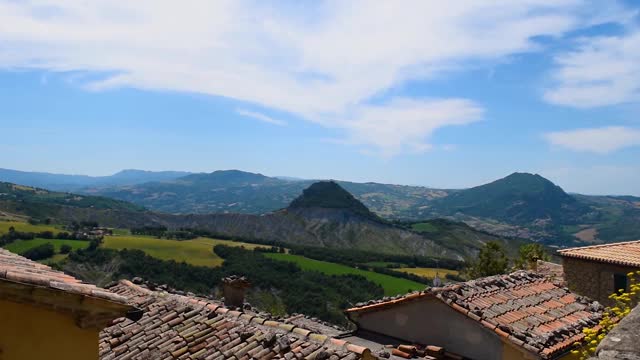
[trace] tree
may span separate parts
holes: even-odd
[[[60,253],[63,254],[67,254],[71,252],[72,248],[71,246],[67,244],[63,244],[60,248]]]
[[[480,251],[477,259],[470,264],[466,271],[471,278],[476,278],[507,273],[506,272],[509,265],[509,261],[506,255],[506,253],[502,245],[497,242],[492,241],[486,243]]]
[[[21,255],[32,260],[40,260],[48,258],[54,255],[55,252],[53,244],[49,243],[46,243],[32,248],[26,251]]]
[[[535,243],[522,245],[519,249],[519,257],[515,261],[515,267],[521,269],[529,270],[535,267],[538,260],[549,261],[549,256],[544,248],[541,244]]]

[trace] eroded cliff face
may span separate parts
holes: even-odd
[[[319,208],[306,208],[302,209],[286,209],[263,215],[231,214],[187,215],[181,216],[165,215],[155,219],[166,226],[204,229],[221,235],[241,237],[248,239],[260,239],[285,243],[324,247],[356,249],[388,253],[439,256],[461,259],[466,255],[472,255],[476,249],[451,250],[422,235],[351,213],[347,210]]]

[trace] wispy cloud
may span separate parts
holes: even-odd
[[[550,144],[575,151],[596,153],[601,154],[607,154],[625,148],[635,146],[640,146],[640,129],[631,128],[619,126],[610,126],[612,127],[592,128],[571,130],[547,133],[545,137]]]
[[[275,119],[271,117],[264,114],[247,110],[242,109],[238,109],[237,108],[236,113],[245,117],[249,117],[257,120],[263,122],[280,126],[283,126],[287,124],[287,123],[281,120]]]
[[[544,96],[548,102],[580,108],[587,108],[631,102],[636,102],[640,100],[640,30],[636,29],[622,36],[616,36],[585,38],[580,41],[580,45],[576,50],[559,55],[556,59],[559,68],[552,74],[556,84],[551,88],[547,90]]]
[[[178,10],[174,2],[151,0],[125,1],[93,0],[90,7],[82,0],[42,0],[38,2],[0,2],[0,68],[25,68],[107,74],[98,78],[88,76],[83,85],[95,90],[118,87],[194,92],[231,98],[291,113],[302,119],[342,130],[349,142],[377,148],[377,152],[388,155],[430,148],[428,138],[439,128],[452,125],[464,125],[480,119],[483,107],[469,99],[432,98],[428,99],[397,98],[372,105],[371,99],[409,80],[433,78],[473,63],[495,64],[512,55],[542,49],[535,39],[541,36],[559,36],[595,20],[584,9],[593,7],[593,2],[576,0],[479,1],[471,0],[442,4],[431,1],[380,2],[365,0],[312,2],[307,5],[275,8],[274,4],[247,0],[192,0],[181,2]]]

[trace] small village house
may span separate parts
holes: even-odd
[[[574,294],[564,287],[542,275],[530,272],[520,271],[511,274],[494,276],[438,288],[433,288],[399,297],[361,304],[346,311],[348,315],[359,327],[353,338],[344,339],[359,344],[358,339],[373,339],[377,342],[397,344],[423,344],[457,355],[451,358],[466,358],[482,360],[556,359],[572,357],[570,351],[574,343],[584,339],[583,328],[597,324],[602,315],[602,306],[584,297]],[[396,354],[406,357],[407,353],[403,353],[401,345],[396,350]]]
[[[612,293],[622,290],[627,291],[629,287],[628,273],[640,270],[640,240],[634,241],[572,248],[557,251],[562,258],[565,280],[569,288],[579,294],[589,297],[606,305],[612,305],[612,300],[608,298]]]
[[[32,261],[0,248],[0,360],[46,359],[51,360],[98,359],[98,344],[100,331],[114,319],[127,316],[134,320],[142,313],[128,304],[126,298],[89,284],[85,284],[70,276],[39,263]]]

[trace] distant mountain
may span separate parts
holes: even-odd
[[[549,244],[566,246],[628,240],[640,238],[640,204],[634,197],[624,196],[588,196],[576,194],[569,195],[557,185],[537,174],[516,173],[487,184],[468,189],[451,192],[448,196],[432,201],[425,210],[428,218],[445,217],[470,224],[476,228],[503,235],[520,237],[543,241]]]
[[[229,237],[266,240],[288,244],[296,244],[343,249],[357,249],[377,252],[409,255],[413,254],[461,259],[475,255],[480,247],[487,241],[500,241],[513,250],[520,242],[506,239],[474,230],[466,225],[449,222],[444,225],[433,225],[430,232],[421,232],[382,221],[369,211],[365,206],[334,182],[321,182],[312,185],[287,208],[261,215],[237,214],[215,214],[175,215],[150,212],[126,202],[99,197],[54,192],[12,184],[0,183],[0,218],[30,218],[38,220],[50,219],[53,223],[65,223],[73,221],[96,221],[105,226],[122,227],[134,227],[163,225],[173,229],[184,228],[201,229]]]
[[[128,186],[116,186],[82,190],[86,193],[111,197],[135,203],[156,211],[180,214],[193,213],[201,214],[212,213],[230,213],[261,214],[284,208],[306,188],[317,180],[288,180],[235,170],[222,170],[206,174],[194,174],[170,181],[146,183]],[[341,186],[354,195],[377,214],[389,218],[411,217],[412,209],[426,204],[430,199],[441,196],[445,196],[447,192],[442,190],[433,190],[428,188],[370,183],[363,184],[349,182],[335,181]]]
[[[563,189],[537,174],[515,173],[506,177],[487,184],[451,193],[449,196],[433,201],[429,207],[439,215],[452,215],[458,213],[472,216],[485,217],[516,224],[529,224],[533,222],[550,222],[566,224],[574,224],[581,217],[589,212],[588,207],[580,203],[573,197],[567,194]]]
[[[89,196],[67,193],[53,192],[38,188],[4,182],[0,182],[0,219],[4,220],[27,219],[33,219],[42,221],[47,220],[67,222],[76,218],[101,216],[101,218],[136,217],[146,211],[143,207],[126,202],[104,197]]]
[[[474,228],[503,236],[525,238],[563,246],[640,239],[640,198],[631,196],[590,196],[568,193],[542,176],[524,173],[515,173],[502,179],[469,189],[450,190],[413,186],[335,181],[376,215],[388,220],[419,221],[444,217],[454,221],[462,221]],[[266,214],[286,207],[305,189],[317,180],[284,179],[236,170],[227,170],[181,176],[181,172],[148,173],[133,170],[113,175],[120,183],[113,185],[100,184],[87,187],[76,185],[72,191],[92,195],[104,196],[134,203],[154,211],[176,214]],[[63,188],[66,192],[69,186],[60,186],[57,179],[42,175],[39,179],[44,184],[35,186],[50,189]],[[32,185],[19,176],[15,182]],[[152,176],[163,177],[157,181],[146,181]],[[77,178],[72,176],[66,179],[67,185]]]
[[[95,177],[84,175],[72,175],[56,174],[40,172],[27,172],[0,168],[0,181],[1,181],[59,191],[75,191],[89,187],[120,186],[138,184],[148,182],[171,180],[191,174],[187,172],[171,171],[165,171],[157,172],[138,170],[124,170],[109,176],[101,176]]]

